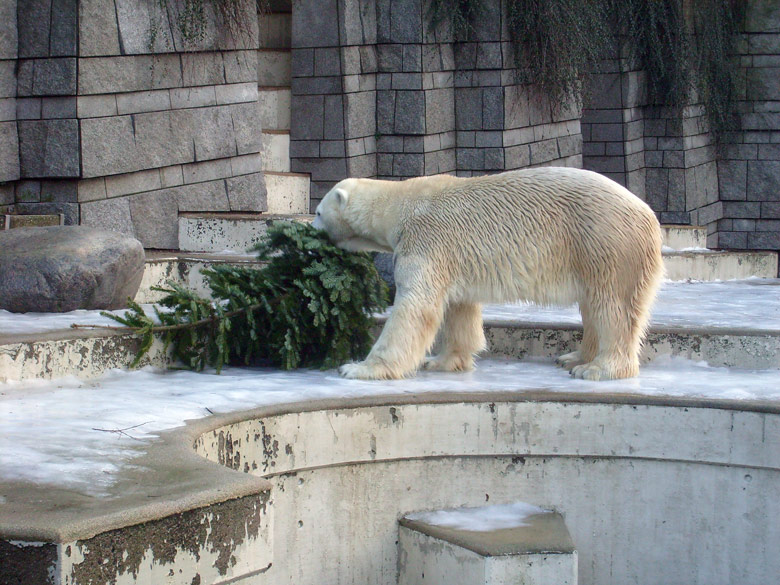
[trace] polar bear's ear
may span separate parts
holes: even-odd
[[[335,190],[335,194],[337,198],[339,205],[343,207],[347,204],[349,197],[349,193],[345,190],[340,188]]]

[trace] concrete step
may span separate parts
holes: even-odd
[[[290,49],[278,49],[262,48],[257,51],[257,64],[258,86],[289,86],[291,83],[291,53]]]
[[[23,227],[35,227],[58,226],[64,224],[64,214],[27,214],[23,215],[11,214],[0,214],[0,230],[4,230]]]
[[[520,516],[512,524],[514,506],[486,506],[481,508],[460,508],[407,515],[399,521],[399,585],[416,585],[423,583],[430,585],[499,585],[510,583],[577,585],[578,554],[562,516],[557,513],[528,506],[533,512]],[[503,522],[491,527],[490,522],[498,514]],[[472,528],[476,522],[485,526]]]
[[[189,289],[204,297],[210,297],[210,290],[205,281],[202,271],[218,265],[226,264],[251,268],[259,268],[263,265],[251,254],[185,253],[153,252],[147,250],[144,275],[134,301],[141,304],[158,302],[165,294],[151,289],[154,287],[166,287],[170,281]]]
[[[311,222],[313,216],[298,214],[275,214],[271,213],[255,214],[231,213],[181,213],[179,217],[179,244],[182,252],[200,252],[223,253],[229,261],[233,253],[244,253],[261,239],[272,221],[286,220]]]
[[[258,87],[258,112],[261,127],[265,130],[290,130],[291,97],[291,91],[289,86],[282,87],[270,86],[268,87]]]
[[[309,175],[300,173],[266,172],[265,177],[267,192],[267,213],[271,214],[294,215],[308,214],[310,210],[310,180]]]
[[[702,249],[687,251],[667,251],[663,253],[666,276],[668,280],[681,281],[685,280],[704,281],[745,279],[750,277],[773,278],[778,277],[778,255],[774,252],[715,251]]]
[[[289,49],[291,45],[292,13],[268,13],[259,16],[259,35],[260,47],[268,49]]]
[[[662,225],[663,243],[666,247],[676,250],[697,249],[706,248],[707,234],[707,228],[699,226],[677,225]]]
[[[290,173],[290,156],[289,152],[290,144],[290,134],[289,130],[264,130],[262,133],[262,152],[261,157],[263,170],[282,173]]]

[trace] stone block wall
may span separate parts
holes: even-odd
[[[241,27],[227,25],[207,9],[204,34],[194,42],[183,38],[177,26],[176,4],[130,0],[28,0],[18,3],[15,13],[18,23],[18,75],[16,97],[20,180],[14,186],[14,207],[19,213],[64,212],[67,222],[106,228],[135,235],[148,248],[178,248],[177,221],[179,211],[264,211],[266,196],[260,160],[261,130],[257,113],[257,62],[258,32],[254,1],[241,1]]]
[[[487,2],[470,42],[457,42],[445,25],[433,30],[428,24],[428,2],[423,0],[302,0],[293,6],[291,159],[293,171],[312,174],[312,209],[336,181],[348,176],[395,179],[440,173],[455,173],[466,176],[544,164],[582,165],[582,144],[578,110],[572,107],[554,108],[540,91],[518,82],[503,15],[506,7],[498,0]]]
[[[747,8],[745,34],[740,47],[740,61],[744,74],[740,91],[741,131],[730,137],[718,165],[718,170],[722,213],[717,225],[717,245],[726,248],[780,250],[780,4],[773,0],[751,0]]]
[[[19,145],[16,118],[17,77],[16,72],[17,54],[16,0],[6,0],[0,4],[0,212],[9,210],[14,202],[14,187],[12,182],[20,178],[19,157]]]

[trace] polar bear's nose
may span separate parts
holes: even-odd
[[[325,227],[323,222],[321,218],[321,213],[317,212],[314,219],[312,223],[312,225],[314,228],[322,230]]]

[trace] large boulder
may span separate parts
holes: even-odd
[[[126,307],[127,297],[134,297],[139,287],[144,269],[144,251],[140,241],[123,234],[79,226],[57,226],[21,228],[0,231],[0,309],[16,312],[65,312],[78,309],[116,309]]]

